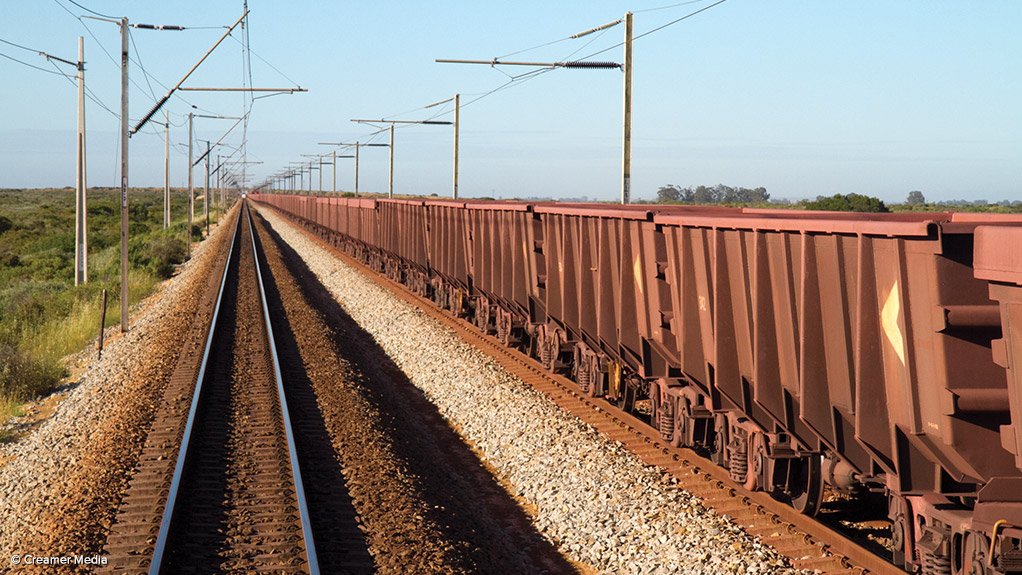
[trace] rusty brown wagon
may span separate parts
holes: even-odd
[[[316,227],[348,253],[510,344],[533,354],[546,368],[571,376],[584,391],[642,411],[665,439],[704,451],[747,487],[771,492],[809,515],[817,511],[825,483],[853,497],[870,490],[888,495],[897,565],[934,573],[1007,573],[1022,569],[1022,291],[1022,216],[944,213],[858,214],[780,210],[468,201],[318,200],[312,216],[307,199],[255,193],[252,197]]]

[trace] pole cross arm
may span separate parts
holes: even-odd
[[[389,147],[389,144],[379,143],[357,143],[329,142],[319,142],[318,145],[344,146],[353,147]],[[336,157],[342,157],[341,155]]]
[[[599,69],[619,69],[623,67],[623,64],[606,61],[593,61],[583,60],[552,62],[503,61],[497,59],[487,60],[443,59],[436,59],[435,62],[440,63],[471,64],[477,64],[494,66],[499,65],[506,65],[536,67],[551,68]]]
[[[53,60],[69,65],[74,66],[77,68],[84,69],[84,62],[76,62],[70,61],[41,51],[37,53],[44,58],[48,60]]]
[[[387,120],[381,119],[377,120],[363,119],[353,119],[350,121],[357,123],[366,123],[370,124],[377,123],[402,124],[413,124],[436,125],[452,125],[454,122],[446,121],[424,120]]]
[[[285,93],[308,92],[308,89],[299,87],[289,88],[266,88],[244,87],[179,87],[178,89],[182,91],[214,91],[237,92],[274,92]]]
[[[176,25],[160,25],[144,24],[141,23],[137,24],[132,24],[131,27],[137,29],[159,30],[178,31],[182,31],[186,29],[184,26]]]

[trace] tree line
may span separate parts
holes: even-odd
[[[657,203],[684,203],[707,204],[746,203],[755,203],[769,201],[770,195],[765,187],[749,188],[728,186],[721,183],[713,186],[680,187],[676,185],[668,185],[660,187],[657,192]]]

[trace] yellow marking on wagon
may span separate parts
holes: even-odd
[[[903,366],[906,362],[906,352],[904,336],[900,323],[901,308],[899,284],[896,280],[887,297],[881,311],[881,325],[885,336],[897,355]]]

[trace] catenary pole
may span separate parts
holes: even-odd
[[[84,284],[88,281],[87,207],[86,154],[85,123],[85,111],[84,44],[83,37],[79,36],[78,41],[78,55],[77,70],[78,92],[78,118],[76,180],[76,231],[75,254],[75,285]]]
[[[120,232],[121,256],[121,332],[127,332],[129,327],[128,309],[129,305],[128,274],[128,194],[129,172],[129,139],[130,133],[128,101],[128,92],[129,54],[128,49],[129,37],[128,18],[124,17],[121,21],[121,157],[120,205],[121,215],[121,228]]]
[[[194,215],[194,207],[193,160],[193,147],[194,137],[193,132],[194,114],[190,112],[188,118],[189,127],[188,150],[188,175],[187,179],[188,189],[188,223],[186,237],[187,252],[190,256],[191,250],[191,238]]]
[[[502,61],[496,58],[488,60],[450,59],[435,59],[439,63],[471,64],[495,66],[502,65],[535,67],[539,68],[602,69],[619,68],[623,70],[623,128],[621,204],[630,203],[631,179],[631,123],[632,95],[632,54],[633,32],[633,14],[629,11],[623,18],[570,36],[570,38],[575,39],[625,23],[624,53],[624,61],[621,65],[613,62],[590,61],[586,60],[547,62],[519,61]],[[457,105],[454,115],[457,119]]]
[[[632,113],[632,49],[633,27],[633,14],[629,11],[625,16],[625,33],[623,71],[624,72],[623,115],[622,177],[621,204],[630,204],[631,186],[631,135]]]
[[[390,125],[390,139],[389,154],[390,158],[389,163],[389,188],[388,197],[393,199],[394,187],[394,180],[393,176],[394,170],[394,130],[395,126],[393,122]]]
[[[368,119],[352,119],[351,122],[371,124],[389,124],[390,140],[388,147],[390,148],[389,173],[389,186],[388,197],[393,197],[394,189],[394,147],[395,143],[394,138],[395,128],[395,124],[410,124],[433,125],[450,125],[454,122],[445,121],[427,120],[386,120],[382,119],[378,120]],[[376,144],[366,144],[372,146]]]
[[[165,114],[165,174],[164,197],[163,225],[164,229],[168,229],[170,224],[170,171],[169,167],[170,131],[169,110]]]
[[[209,218],[210,170],[210,146],[211,142],[207,140],[207,150],[205,156],[205,172],[204,187],[203,208],[204,212],[206,237],[208,237],[209,233]]]
[[[454,122],[453,126],[454,132],[453,170],[453,198],[458,199],[458,184],[459,148],[459,132],[460,110],[460,94],[455,94],[454,99]]]

